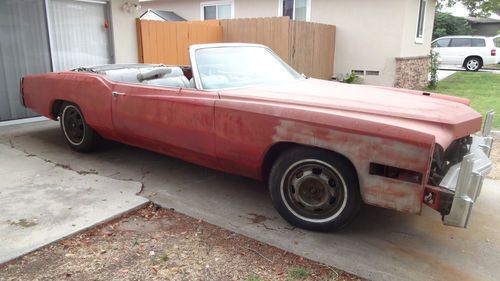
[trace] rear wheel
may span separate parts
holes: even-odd
[[[480,58],[476,57],[470,57],[465,60],[464,65],[467,71],[478,71],[482,66],[482,62]]]
[[[296,148],[286,152],[277,159],[271,171],[269,179],[269,187],[273,204],[282,217],[293,225],[307,229],[324,231],[338,229],[352,221],[359,210],[361,202],[359,191],[359,186],[356,173],[350,162],[340,155],[313,148]]]
[[[73,149],[80,152],[87,152],[92,150],[95,146],[99,138],[97,134],[93,129],[88,126],[82,113],[80,109],[77,105],[70,103],[63,103],[61,109],[60,124],[66,140],[69,146]]]

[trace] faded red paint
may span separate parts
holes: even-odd
[[[420,92],[387,88],[353,85],[310,79],[280,85],[264,86],[218,92],[199,91],[192,89],[171,89],[152,86],[111,82],[104,77],[96,74],[72,72],[25,76],[23,88],[26,107],[52,119],[51,107],[56,100],[66,100],[79,105],[89,125],[104,137],[169,155],[209,167],[257,179],[262,179],[262,164],[268,150],[274,145],[281,142],[290,142],[332,150],[343,155],[351,161],[358,174],[362,198],[366,203],[413,213],[420,212],[434,147],[437,142],[445,149],[454,139],[479,131],[481,124],[481,115],[467,106],[468,100],[432,94],[426,97]],[[424,178],[421,184],[412,183],[369,174],[370,162],[396,167],[421,173]],[[112,97],[111,91],[125,92],[126,96]]]

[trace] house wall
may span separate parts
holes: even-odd
[[[347,0],[314,0],[311,4],[311,21],[337,25],[335,58],[334,65],[335,75],[350,73],[353,70],[361,70],[380,71],[380,76],[364,76],[364,83],[393,86],[395,70],[395,57],[400,53],[400,40],[403,31],[401,27],[404,16],[400,11],[404,10],[406,0],[384,0],[385,9],[381,9],[380,1],[366,0],[351,1]],[[374,15],[375,10],[378,14]]]
[[[424,38],[423,43],[415,43],[416,30],[417,24],[417,17],[419,6],[419,0],[405,0],[407,3],[404,11],[403,24],[403,33],[401,38],[401,50],[398,57],[412,57],[425,56],[429,55],[432,38],[433,25],[436,6],[436,0],[427,0],[426,13],[424,23]]]
[[[473,34],[475,35],[488,36],[490,37],[498,35],[498,32],[500,32],[500,22],[498,23],[471,23],[471,25],[474,30]]]
[[[417,19],[417,15],[419,7],[419,0],[409,0],[407,2],[403,24],[403,34],[401,38],[401,50],[399,54],[396,58],[396,68],[394,86],[404,88],[418,89],[426,86],[428,79],[428,75],[430,67],[430,46],[432,39],[432,35],[436,4],[436,0],[427,0],[426,10],[424,22],[424,37],[421,43],[415,42]]]
[[[201,20],[200,7],[200,3],[205,2],[211,2],[212,0],[205,1],[195,0],[157,0],[155,1],[151,1],[141,2],[141,14],[148,9],[156,9],[160,10],[173,11],[182,17],[188,20]],[[250,1],[246,0],[233,0],[235,9],[235,18],[269,17],[278,16],[278,0],[254,0]]]
[[[122,9],[123,4],[128,0],[110,0],[111,10],[111,17],[114,57],[115,63],[138,63],[138,56],[135,19],[140,15],[138,10],[132,9],[129,12]],[[130,0],[131,3],[139,4],[139,0]]]

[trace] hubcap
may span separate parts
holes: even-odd
[[[479,61],[475,60],[469,60],[467,63],[467,68],[470,70],[474,70],[478,69],[479,65]]]
[[[313,160],[297,164],[287,171],[282,182],[282,194],[288,206],[297,214],[307,219],[316,220],[322,220],[334,217],[345,205],[345,184],[338,172],[318,161]]]
[[[82,117],[79,111],[73,106],[70,106],[64,109],[63,124],[65,133],[68,139],[74,144],[79,144],[83,141],[84,135],[84,122]]]

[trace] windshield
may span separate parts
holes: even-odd
[[[282,61],[276,55],[266,48],[255,46],[232,46],[230,47],[214,47],[198,49],[195,53],[195,59],[203,89],[224,89],[271,83],[293,81],[303,77]]]

